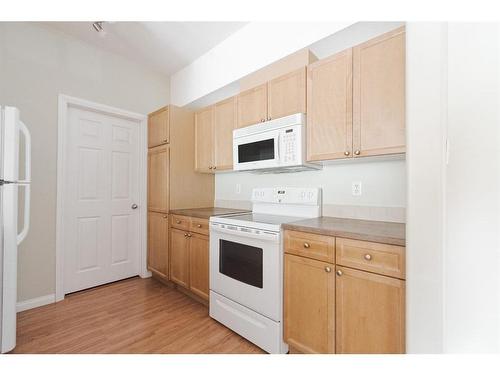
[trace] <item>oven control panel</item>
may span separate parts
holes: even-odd
[[[304,205],[317,205],[321,204],[321,188],[300,188],[280,187],[278,188],[254,188],[252,194],[252,201],[255,203],[274,203],[281,204]]]

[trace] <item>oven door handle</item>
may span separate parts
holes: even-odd
[[[235,229],[230,229],[222,228],[216,224],[210,224],[210,230],[219,233],[226,234],[230,234],[243,237],[254,239],[264,240],[265,241],[279,243],[280,238],[279,233],[268,232],[264,230],[260,230],[260,233],[258,234],[251,232],[247,232],[245,229],[247,228],[238,227]]]

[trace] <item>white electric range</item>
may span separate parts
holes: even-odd
[[[210,316],[233,330],[269,353],[286,353],[289,349],[283,340],[283,263],[284,255],[281,225],[306,218],[321,217],[321,188],[259,188],[252,191],[252,213],[210,218]]]

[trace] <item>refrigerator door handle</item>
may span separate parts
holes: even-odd
[[[23,134],[25,138],[25,179],[19,182],[19,186],[25,186],[24,205],[24,217],[23,228],[21,232],[17,235],[17,243],[18,245],[24,240],[27,235],[29,229],[30,219],[30,202],[31,188],[30,184],[31,178],[31,137],[29,132],[27,128],[23,122],[19,121],[19,129]]]
[[[30,184],[17,184],[20,186],[24,186],[25,188],[24,203],[24,215],[23,228],[21,232],[17,235],[17,245],[19,245],[25,238],[26,237],[29,230],[30,218],[30,198],[31,188]]]
[[[23,134],[25,138],[25,172],[24,170],[25,175],[24,180],[20,180],[19,183],[30,183],[31,181],[31,137],[30,133],[25,124],[21,121],[19,121],[19,128],[20,130]]]

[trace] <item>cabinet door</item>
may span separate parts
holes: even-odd
[[[328,263],[291,255],[285,253],[284,286],[284,340],[292,347],[304,353],[335,353],[335,348],[335,288],[334,266]]]
[[[216,169],[220,170],[227,169],[232,169],[233,165],[233,131],[236,127],[236,97],[233,97],[218,103],[214,105],[215,117],[215,124],[214,131],[215,135],[214,140],[215,145],[214,160]]]
[[[170,280],[188,289],[189,281],[189,239],[185,236],[186,232],[175,229],[170,229]]]
[[[209,243],[208,236],[193,233],[189,239],[189,250],[190,254],[189,267],[190,290],[207,301],[209,298]]]
[[[169,152],[168,145],[164,145],[149,149],[148,156],[148,210],[152,211],[168,213],[169,207]]]
[[[405,282],[398,279],[342,267],[337,267],[336,288],[336,353],[405,353]]]
[[[312,161],[352,157],[352,49],[349,49],[317,62],[308,67],[307,101],[307,160]]]
[[[272,80],[268,82],[268,120],[275,119],[297,113],[306,113],[306,68],[304,67]]]
[[[169,142],[169,111],[168,107],[166,107],[153,113],[148,116],[148,147],[154,147],[160,145],[165,144]]]
[[[152,212],[148,212],[148,259],[147,261],[148,269],[154,271],[166,279],[168,279],[168,215],[162,213]]]
[[[195,114],[195,171],[207,173],[212,172],[214,164],[214,107],[210,106],[200,111]]]
[[[405,35],[404,28],[400,28],[355,47],[353,51],[353,145],[355,156],[364,156],[390,154],[405,152]]]
[[[242,127],[251,125],[266,121],[267,117],[267,83],[241,93],[237,96],[237,109],[238,127]]]

